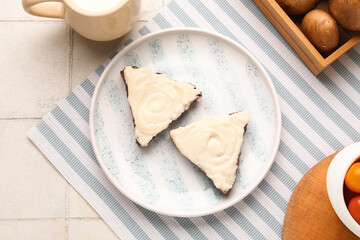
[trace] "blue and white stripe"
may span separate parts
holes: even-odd
[[[283,122],[282,137],[276,160],[267,176],[253,192],[241,202],[236,205],[216,214],[199,218],[175,218],[159,215],[144,209],[133,203],[118,192],[105,176],[98,165],[92,151],[88,129],[90,100],[96,84],[109,59],[63,101],[34,128],[29,133],[30,138],[68,181],[94,208],[121,239],[280,239],[286,206],[292,191],[306,171],[324,157],[360,139],[358,127],[360,122],[360,104],[355,100],[360,98],[359,76],[360,68],[360,45],[352,49],[316,78],[307,68],[270,23],[250,0],[175,0],[127,42],[128,44],[142,36],[165,28],[180,27],[197,27],[217,31],[235,40],[246,48],[262,62],[271,78],[279,95]]]

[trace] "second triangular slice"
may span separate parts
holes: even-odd
[[[215,186],[225,194],[229,193],[235,182],[237,174],[236,174],[239,162],[240,151],[243,141],[243,136],[250,118],[248,111],[239,112],[224,116],[210,116],[186,126],[170,131],[170,137],[182,154],[186,156],[189,160],[202,169],[213,182]]]
[[[126,84],[128,96],[128,101],[131,108],[135,127],[135,137],[138,143],[142,146],[147,146],[150,141],[159,133],[168,127],[170,123],[178,118],[183,112],[187,110],[194,101],[199,101],[201,97],[201,91],[194,85],[184,82],[172,80],[164,74],[157,74],[146,68],[140,68],[128,66],[121,72]]]

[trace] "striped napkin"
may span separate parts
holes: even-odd
[[[347,145],[359,140],[360,112],[359,104],[360,94],[360,46],[357,46],[344,55],[323,73],[315,77],[251,0],[175,0],[128,41],[128,44],[146,34],[168,28],[183,27],[195,27],[216,31],[240,43],[259,59],[266,69],[272,80],[278,93],[282,112],[282,133],[280,147],[274,163],[266,177],[254,191],[238,204],[216,214],[194,218],[177,218],[160,215],[145,209],[135,204],[122,195],[105,176],[99,166],[92,150],[89,133],[89,110],[91,98],[96,84],[104,69],[116,52],[93,73],[37,125],[29,131],[28,136],[67,180],[90,204],[121,239],[277,239],[281,238],[283,221],[288,201],[296,185],[307,171],[320,160]]]

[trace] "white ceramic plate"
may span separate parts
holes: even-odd
[[[265,176],[273,162],[279,144],[281,125],[281,115],[275,90],[266,72],[259,62],[245,49],[233,41],[217,34],[196,29],[173,29],[147,35],[128,46],[115,56],[103,73],[94,92],[90,113],[90,129],[93,148],[100,165],[109,179],[123,194],[136,203],[150,210],[166,215],[186,217],[207,215],[227,208],[238,202],[251,192]],[[242,109],[249,110],[251,119],[244,138],[237,180],[230,194],[225,196],[213,186],[211,180],[179,152],[169,137],[169,129],[183,126],[209,115],[225,115]],[[169,128],[161,133],[145,148],[140,147],[135,143],[132,115],[128,104],[126,90],[120,72],[126,65],[151,68],[154,72],[165,73],[174,79],[189,82],[199,87],[203,94],[202,100],[190,108],[182,117],[171,124]]]

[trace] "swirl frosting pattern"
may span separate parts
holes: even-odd
[[[224,194],[228,194],[235,182],[236,178],[236,174],[240,152],[243,141],[244,129],[249,121],[249,112],[245,111],[241,111],[230,115],[222,116],[210,116],[184,127],[172,130],[170,133],[171,138],[182,153],[196,165],[201,168],[212,181],[217,188],[221,190]]]
[[[124,69],[124,76],[128,90],[128,99],[133,115],[135,127],[135,137],[141,146],[147,146],[153,137],[163,130],[167,128],[170,123],[179,117],[182,113],[188,109],[192,102],[200,99],[201,93],[195,86],[188,83],[172,80],[164,74],[156,74],[146,68],[134,68],[129,66]]]

